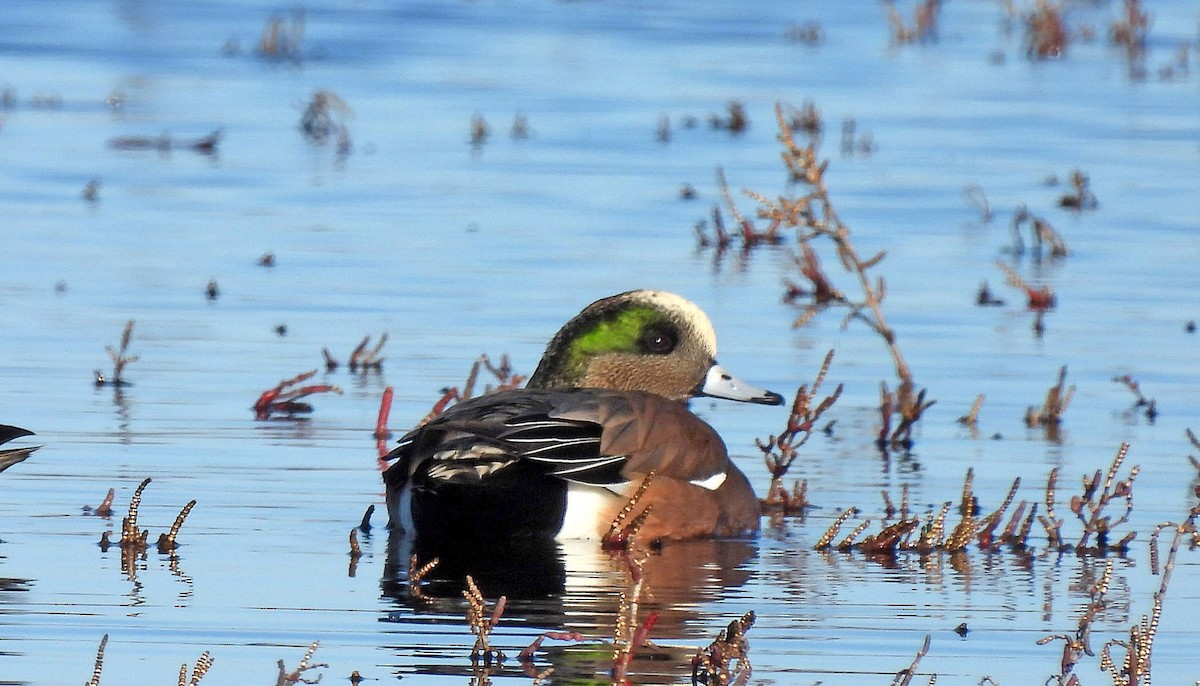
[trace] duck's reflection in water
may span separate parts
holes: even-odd
[[[757,540],[746,539],[676,542],[636,553],[612,553],[602,550],[598,541],[531,539],[445,544],[417,541],[399,531],[390,531],[381,590],[395,608],[384,620],[407,627],[397,630],[406,645],[393,646],[406,672],[443,674],[458,671],[469,676],[471,664],[466,657],[471,641],[463,618],[465,578],[470,575],[490,605],[502,595],[508,600],[494,644],[516,652],[546,630],[580,631],[588,639],[583,645],[544,649],[538,653],[556,668],[556,679],[564,677],[563,670],[582,676],[607,671],[614,655],[610,644],[618,626],[637,625],[657,611],[657,621],[650,637],[654,641],[700,643],[702,639],[686,638],[698,622],[723,626],[728,619],[699,617],[699,609],[747,583],[751,576],[750,563],[758,553]],[[675,678],[687,672],[690,651],[649,648],[639,651],[635,669],[644,676],[648,671]],[[411,656],[429,653],[430,623],[459,627],[466,638],[427,665],[415,665]],[[436,557],[439,561],[415,590],[409,579],[410,561],[415,553],[419,565]],[[459,671],[445,661],[447,656],[458,656]]]

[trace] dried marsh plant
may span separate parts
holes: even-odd
[[[985,223],[990,223],[993,217],[993,212],[984,190],[979,184],[972,183],[963,188],[963,193],[964,201],[978,211],[982,222]]]
[[[1058,435],[1057,431],[1050,430],[1061,425],[1063,415],[1068,408],[1075,393],[1075,385],[1066,386],[1067,365],[1060,368],[1056,384],[1048,389],[1041,408],[1037,408],[1033,406],[1028,407],[1024,419],[1026,426],[1031,428],[1039,426],[1046,428],[1048,437],[1055,440]]]
[[[881,451],[894,450],[907,450],[913,446],[912,432],[920,418],[936,401],[926,399],[926,389],[917,391],[913,385],[902,381],[895,391],[891,391],[885,381],[880,384],[880,404],[881,426],[876,439],[876,445]]]
[[[893,678],[890,686],[909,686],[912,680],[915,676],[921,659],[928,653],[931,643],[931,635],[926,635],[923,645],[917,652],[913,660],[908,667],[899,671]],[[933,686],[936,682],[936,674],[930,676],[929,682],[929,686]]]
[[[272,15],[265,24],[256,49],[258,54],[262,57],[269,60],[280,60],[299,61],[301,56],[301,45],[303,41],[305,29],[305,15],[303,9],[296,9],[288,17],[281,14]]]
[[[127,351],[131,340],[135,322],[131,318],[125,325],[120,341],[119,346],[115,348],[110,345],[105,348],[113,364],[113,372],[108,378],[99,370],[94,370],[94,382],[96,386],[110,385],[118,388],[131,385],[124,377],[125,367],[139,359],[139,355],[128,355]]]
[[[480,151],[490,135],[491,129],[481,113],[474,113],[470,119],[469,138],[472,151],[476,152]]]
[[[754,611],[748,611],[741,618],[731,621],[727,627],[721,630],[715,640],[708,646],[698,651],[692,658],[692,686],[700,684],[712,686],[746,685],[752,673],[752,667],[748,655],[750,646],[745,634],[752,626],[756,618]]]
[[[1089,601],[1081,615],[1074,634],[1056,634],[1045,636],[1037,641],[1037,645],[1045,645],[1060,639],[1063,643],[1063,650],[1060,661],[1058,673],[1050,676],[1046,683],[1053,683],[1057,686],[1079,686],[1078,676],[1071,672],[1084,656],[1094,656],[1090,640],[1093,622],[1097,613],[1106,607],[1105,597],[1112,579],[1113,561],[1109,560],[1106,564],[1103,572],[1098,580],[1088,588]]]
[[[414,599],[425,599],[422,589],[422,584],[426,576],[435,569],[440,562],[439,558],[434,558],[423,564],[419,563],[418,555],[414,554],[409,558],[408,575],[407,574],[409,596]]]
[[[126,562],[132,562],[134,558],[145,553],[148,546],[149,530],[141,529],[138,523],[138,515],[144,491],[151,482],[151,478],[146,478],[138,486],[131,497],[127,515],[123,518],[120,538],[115,544],[122,549],[123,571],[131,572],[124,568]],[[178,534],[186,519],[198,501],[193,499],[184,506],[167,532],[161,534],[157,540],[158,552],[165,554],[173,554],[177,547]],[[103,553],[114,543],[109,539],[110,532],[106,531],[101,535],[100,546]],[[111,502],[113,489],[110,489],[110,496],[94,511],[99,514],[106,509],[111,513]]]
[[[1078,210],[1084,210],[1095,209],[1098,205],[1098,200],[1090,188],[1090,180],[1086,173],[1078,169],[1073,169],[1068,177],[1073,190],[1069,193],[1060,196],[1058,203],[1059,207]],[[1065,255],[1065,246],[1063,246],[1063,255]],[[1052,256],[1055,254],[1052,249]]]
[[[1066,24],[1062,4],[1053,0],[1037,0],[1034,9],[1025,16],[1026,34],[1026,55],[1034,59],[1048,59],[1062,57],[1067,50],[1069,39],[1069,30]]]
[[[1021,290],[1025,294],[1027,301],[1027,309],[1034,313],[1034,318],[1032,329],[1036,337],[1041,338],[1045,332],[1045,316],[1047,312],[1055,307],[1057,303],[1057,299],[1053,290],[1048,286],[1035,287],[1027,282],[1011,267],[998,260],[995,265],[1004,273],[1006,285]],[[982,291],[979,296],[979,303],[984,304]],[[1001,305],[1003,301],[998,301]]]
[[[1122,443],[1107,472],[1103,473],[1099,470],[1089,477],[1082,478],[1083,494],[1071,497],[1070,509],[1084,528],[1081,537],[1074,547],[1075,553],[1086,552],[1103,553],[1109,551],[1124,551],[1136,536],[1136,532],[1130,532],[1114,542],[1112,538],[1115,528],[1128,522],[1132,509],[1133,484],[1139,472],[1139,466],[1133,466],[1123,480],[1116,478],[1130,447],[1128,443]],[[1125,510],[1116,516],[1104,514],[1106,510],[1113,502],[1123,502]]]
[[[764,512],[774,515],[801,514],[808,505],[806,496],[807,482],[797,481],[790,492],[783,485],[783,479],[796,459],[799,450],[810,438],[820,417],[835,403],[842,393],[843,387],[840,383],[830,395],[816,403],[821,386],[832,362],[833,354],[832,349],[827,354],[811,388],[806,383],[798,389],[785,427],[779,435],[769,435],[766,441],[756,438],[755,443],[763,455],[764,462],[772,478],[767,496],[763,502]]]
[[[655,477],[655,470],[649,470],[639,486],[613,518],[608,531],[601,539],[601,547],[605,550],[630,550],[635,543],[639,532],[647,520],[653,505],[648,505],[635,515],[634,513]]]
[[[308,648],[296,669],[288,671],[283,659],[277,660],[278,673],[276,686],[291,686],[298,683],[309,684],[314,684],[320,681],[322,674],[317,674],[315,678],[310,679],[303,675],[314,669],[328,668],[329,664],[312,662],[313,657],[320,643],[314,641]]]
[[[885,0],[884,4],[893,44],[900,44],[936,42],[938,38],[938,22],[941,6],[941,0],[922,0],[917,2],[913,10],[914,16],[912,26],[907,25],[896,6],[895,0]]]
[[[94,668],[91,677],[85,686],[99,686],[106,646],[109,638],[108,634],[104,634],[99,644],[94,664]]]
[[[419,422],[418,426],[423,425],[456,403],[468,400],[475,396],[476,386],[480,372],[485,370],[495,378],[496,384],[485,384],[481,396],[498,391],[516,389],[524,382],[525,377],[515,373],[507,354],[502,355],[499,365],[493,363],[487,354],[482,354],[474,362],[462,387],[455,386],[441,389],[442,396],[433,406],[428,414]]]
[[[202,679],[206,675],[213,664],[213,660],[206,650],[198,659],[188,678],[188,666],[185,662],[181,667],[178,678],[178,686],[197,686]],[[105,651],[109,637],[106,633],[100,641],[91,678],[84,686],[99,686]]]
[[[1010,227],[1012,238],[1012,245],[1006,250],[1013,255],[1022,257],[1027,251],[1026,245],[1022,235],[1022,227],[1028,223],[1032,246],[1028,250],[1035,259],[1040,259],[1043,254],[1047,254],[1052,258],[1060,258],[1065,257],[1070,253],[1064,240],[1048,221],[1031,213],[1026,206],[1022,205],[1015,211]]]
[[[824,40],[825,36],[822,26],[817,21],[808,21],[801,24],[790,25],[785,33],[785,39],[790,42],[811,46],[815,46],[821,44]]]
[[[332,91],[324,89],[319,89],[314,92],[301,117],[299,128],[306,139],[318,144],[324,144],[330,141],[335,141],[339,154],[349,153],[351,146],[351,139],[346,121],[353,116],[353,111],[342,98]]]
[[[806,99],[799,109],[785,103],[780,103],[784,111],[784,117],[790,130],[804,133],[813,137],[819,136],[823,133],[824,123],[820,113],[812,99]]]
[[[782,195],[774,199],[752,191],[743,192],[759,203],[757,217],[769,222],[768,233],[778,227],[794,230],[801,255],[797,260],[802,273],[814,286],[810,292],[789,282],[787,297],[797,302],[802,294],[813,296],[794,326],[804,325],[823,309],[836,305],[847,310],[841,326],[846,327],[853,321],[864,323],[883,340],[891,356],[898,380],[897,389],[883,409],[900,413],[901,420],[894,431],[888,431],[889,444],[898,445],[908,441],[912,427],[934,401],[925,401],[925,391],[917,390],[911,371],[898,346],[896,332],[888,323],[883,308],[887,292],[885,279],[871,272],[887,255],[882,250],[866,260],[861,258],[852,240],[850,227],[841,221],[830,198],[825,175],[829,162],[818,158],[815,141],[810,140],[804,147],[797,142],[782,103],[777,103],[775,108],[782,159],[792,181],[803,185],[807,191],[800,195]],[[819,238],[832,242],[839,263],[858,283],[861,299],[848,297],[821,272],[812,243]]]
[[[715,247],[718,259],[733,244],[735,235],[740,239],[743,256],[759,245],[779,245],[784,239],[780,232],[784,227],[781,222],[772,221],[765,230],[759,230],[752,221],[740,212],[730,191],[723,169],[717,167],[716,176],[720,194],[736,227],[732,232],[725,228],[725,222],[719,206],[714,205],[712,211],[713,237],[709,237],[706,224],[703,220],[697,223],[695,228],[699,248]]]
[[[750,124],[745,106],[742,102],[734,100],[729,102],[727,106],[727,114],[723,116],[715,114],[710,115],[709,122],[710,126],[715,129],[723,129],[735,134],[739,134],[747,130]]]
[[[1157,417],[1158,413],[1155,399],[1145,397],[1142,392],[1139,383],[1130,375],[1126,374],[1118,377],[1113,377],[1112,381],[1124,385],[1135,396],[1135,400],[1132,410],[1140,410],[1152,424]]]
[[[382,349],[389,337],[386,331],[380,335],[378,342],[373,348],[369,348],[371,339],[370,335],[365,336],[351,353],[348,362],[348,366],[351,372],[372,370],[377,371],[381,370],[385,358],[380,355]]]
[[[468,603],[466,619],[471,631],[476,637],[471,653],[472,662],[482,662],[485,667],[505,659],[502,651],[492,648],[490,644],[490,635],[502,616],[508,599],[502,595],[496,602],[491,612],[487,612],[485,598],[469,574],[466,578],[467,587],[462,594]]]
[[[856,507],[847,508],[833,522],[813,547],[818,550],[858,551],[870,554],[893,555],[900,551],[960,553],[973,543],[980,549],[990,551],[1006,546],[1015,551],[1024,551],[1030,546],[1029,537],[1035,522],[1040,522],[1047,534],[1047,547],[1050,551],[1100,556],[1127,551],[1136,533],[1129,532],[1117,538],[1115,530],[1128,522],[1132,509],[1132,487],[1140,468],[1134,466],[1124,478],[1117,478],[1130,445],[1122,444],[1107,472],[1098,471],[1083,478],[1083,493],[1070,498],[1070,509],[1081,528],[1080,538],[1073,544],[1064,543],[1063,521],[1056,512],[1058,468],[1053,469],[1048,476],[1044,500],[1045,514],[1038,514],[1038,504],[1015,500],[1022,480],[1015,478],[1004,499],[994,511],[982,516],[979,501],[973,489],[974,469],[967,470],[957,509],[961,520],[951,529],[947,529],[947,518],[952,508],[952,502],[945,501],[938,512],[926,514],[923,519],[909,515],[907,490],[903,492],[900,510],[894,507],[887,493],[883,493],[885,512],[880,531],[863,538],[871,523],[870,518],[857,524],[849,535],[835,542],[844,524],[861,511]],[[1108,510],[1117,502],[1123,503],[1123,511],[1109,515]]]
[[[1193,448],[1200,449],[1200,441],[1190,428],[1186,428],[1184,434]],[[1197,471],[1197,478],[1200,478],[1200,459],[1193,455],[1189,455],[1188,458],[1190,463]]]
[[[264,391],[259,397],[252,408],[257,420],[265,420],[277,417],[292,418],[299,414],[308,414],[314,410],[311,404],[299,400],[313,394],[331,392],[339,395],[343,392],[340,387],[328,384],[317,384],[302,386],[298,385],[316,375],[316,369],[300,374],[290,379],[283,380],[273,388]]]
[[[1149,31],[1152,21],[1151,15],[1143,9],[1141,0],[1124,0],[1122,12],[1120,18],[1111,23],[1109,29],[1109,36],[1111,43],[1125,49],[1127,58],[1132,61],[1141,59],[1145,55]]]

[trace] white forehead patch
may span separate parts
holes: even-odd
[[[710,357],[715,358],[717,353],[716,334],[710,319],[702,309],[694,303],[676,294],[665,291],[647,291],[639,291],[635,297],[654,303],[657,307],[676,313],[679,318],[694,330],[698,340]]]

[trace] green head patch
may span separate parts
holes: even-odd
[[[583,331],[570,341],[567,353],[567,368],[574,374],[582,374],[585,359],[599,354],[610,353],[636,353],[643,352],[642,341],[643,333],[651,326],[662,321],[662,313],[654,308],[647,306],[633,306],[620,309],[615,316],[596,320],[590,328]]]

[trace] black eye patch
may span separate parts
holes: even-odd
[[[639,345],[643,351],[652,354],[669,354],[675,349],[678,337],[676,331],[671,327],[663,325],[651,325],[644,330],[639,340]]]

